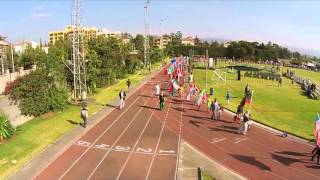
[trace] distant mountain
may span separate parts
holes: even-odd
[[[287,46],[287,48],[291,51],[296,51],[302,54],[309,55],[309,56],[313,56],[320,57],[320,50],[312,49],[303,48],[295,47]]]
[[[319,50],[313,49],[303,48],[291,46],[282,45],[278,44],[283,47],[287,47],[289,50],[294,52],[296,51],[302,54],[309,55],[309,56],[313,56],[320,57],[320,48]],[[215,41],[219,42],[220,43],[225,43],[231,41],[236,41],[238,40],[234,40],[219,38],[200,38],[201,41],[208,41],[209,43]],[[260,41],[259,43],[261,43]]]

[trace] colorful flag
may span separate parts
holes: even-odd
[[[252,100],[252,95],[248,93],[245,97],[245,104],[251,104]]]
[[[316,117],[315,124],[315,139],[318,146],[320,146],[320,117],[318,112]]]
[[[172,66],[170,66],[167,71],[168,74],[172,74],[174,70],[174,67]]]

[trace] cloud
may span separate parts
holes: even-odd
[[[32,11],[32,18],[46,18],[51,17],[51,14],[45,11],[43,7],[44,6],[35,6]]]
[[[51,14],[50,13],[38,12],[34,12],[33,14],[32,12],[32,17],[37,18],[44,18],[51,17]]]
[[[37,6],[33,8],[35,11],[39,11],[43,9],[43,7],[41,6]]]

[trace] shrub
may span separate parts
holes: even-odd
[[[15,81],[7,83],[3,93],[5,95],[9,95],[12,91],[13,86],[19,83],[20,79],[21,78],[16,79]]]
[[[10,122],[4,115],[0,114],[0,141],[4,141],[2,140],[10,138],[14,133],[15,131],[15,129],[11,124]]]
[[[23,115],[27,115],[38,116],[47,112],[54,111],[62,110],[67,103],[68,96],[65,88],[59,86],[55,81],[52,76],[48,75],[47,71],[39,69],[21,78],[20,82],[13,86],[10,96],[12,100],[19,103],[19,107]]]

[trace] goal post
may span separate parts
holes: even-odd
[[[211,77],[211,80],[221,81],[225,83],[225,85],[227,81],[226,77],[227,73],[225,72],[221,72],[220,69],[215,69],[217,70],[213,70],[213,73]]]

